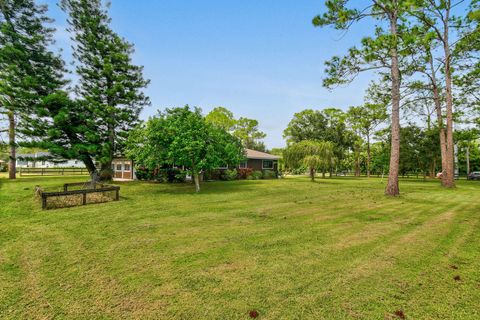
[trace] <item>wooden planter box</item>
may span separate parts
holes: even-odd
[[[120,188],[119,186],[115,186],[98,183],[70,183],[63,186],[64,191],[60,192],[45,192],[41,191],[40,193],[42,204],[42,209],[49,209],[49,202],[54,202],[53,208],[71,207],[72,206],[85,205],[91,203],[99,203],[111,201],[118,201]],[[72,187],[81,187],[80,189],[72,190]],[[113,196],[107,196],[107,194],[113,194]]]

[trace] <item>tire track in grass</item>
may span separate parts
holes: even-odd
[[[455,217],[457,210],[462,206],[457,206],[457,208],[452,208],[440,215],[427,220],[410,231],[404,234],[399,238],[387,244],[372,256],[358,260],[348,272],[336,277],[336,281],[333,281],[331,288],[337,288],[337,293],[339,287],[345,288],[342,291],[347,297],[349,292],[355,291],[356,286],[366,282],[373,291],[377,285],[383,286],[382,282],[377,283],[371,281],[377,278],[381,274],[387,274],[387,270],[391,270],[405,257],[410,257],[415,256],[414,252],[418,252],[419,248],[423,253],[432,251],[436,246],[436,239],[441,238],[447,234],[452,226],[451,224]],[[364,303],[371,303],[380,292],[376,292],[371,297],[364,299]],[[364,312],[365,308],[360,305],[361,309],[356,308],[352,306],[350,311],[354,311],[358,313]],[[382,304],[381,300],[377,300],[372,304],[379,308]],[[344,300],[342,296],[337,296],[336,299]],[[384,311],[388,313],[389,309]]]
[[[299,273],[308,273],[312,279],[312,282],[304,284],[297,288],[296,292],[302,292],[298,305],[306,306],[300,301],[308,300],[316,302],[308,304],[319,306],[318,305],[339,298],[332,297],[331,293],[339,290],[339,287],[348,287],[349,283],[362,279],[371,275],[371,274],[390,267],[394,264],[393,260],[398,253],[395,248],[399,248],[426,231],[428,233],[431,226],[436,225],[440,222],[443,224],[451,220],[450,214],[434,215],[418,224],[410,224],[405,227],[395,231],[389,238],[381,238],[367,244],[362,245],[362,250],[355,253],[346,250],[341,250],[337,259],[332,259],[328,257],[334,250],[325,252],[320,256],[316,256],[314,260],[310,262],[310,266],[303,266],[299,265]],[[324,259],[330,263],[324,266],[323,264],[318,277],[309,269],[318,269],[317,259],[320,260]],[[320,316],[317,310],[311,309],[312,315]],[[346,257],[342,251],[346,251],[347,255]],[[321,287],[321,292],[315,289]],[[317,284],[312,286],[313,283]]]

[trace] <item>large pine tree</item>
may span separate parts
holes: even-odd
[[[100,164],[100,170],[101,178],[107,180],[111,178],[111,165],[114,155],[122,153],[124,144],[128,131],[138,123],[139,114],[143,107],[149,104],[149,100],[141,90],[147,86],[149,81],[144,79],[142,74],[143,68],[132,63],[131,58],[134,46],[122,38],[110,28],[110,20],[108,13],[101,0],[63,0],[61,6],[69,15],[69,30],[75,43],[74,50],[74,55],[76,66],[76,72],[80,78],[76,90],[78,97],[85,100],[87,107],[94,116],[99,137],[99,151],[96,159]]]
[[[55,30],[47,25],[52,22],[45,14],[48,7],[38,5],[32,0],[0,0],[0,112],[8,121],[8,133],[9,155],[9,179],[16,179],[16,150],[19,133],[28,128],[34,109],[41,99],[61,87],[64,83],[62,76],[64,68],[62,60],[50,50],[49,46],[53,43],[52,36]]]

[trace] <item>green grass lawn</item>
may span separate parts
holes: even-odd
[[[66,182],[83,181],[85,177],[23,178],[11,182],[0,178],[0,318],[49,319],[53,318],[98,319],[120,318],[157,319],[249,319],[249,311],[257,310],[260,319],[399,319],[402,312],[407,319],[480,319],[480,182],[461,181],[456,190],[443,190],[436,181],[402,180],[400,198],[383,197],[384,184],[378,179],[335,178],[310,183],[307,178],[290,178],[279,180],[204,183],[201,194],[194,194],[192,185],[171,185],[134,182],[121,184],[121,201],[63,209],[43,211],[33,196],[33,187],[38,184],[51,187]]]

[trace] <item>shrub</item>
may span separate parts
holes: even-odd
[[[157,180],[161,181],[162,182],[174,183],[179,182],[185,182],[186,178],[186,171],[176,168],[167,168],[163,169],[160,169],[157,176]]]
[[[237,170],[238,174],[238,179],[247,179],[252,176],[253,170],[252,168],[240,168]]]
[[[277,178],[277,173],[275,171],[271,170],[264,170],[263,173],[263,179],[273,179]]]
[[[147,169],[143,167],[137,167],[135,171],[136,176],[138,180],[153,180],[153,176],[152,171],[150,171]]]
[[[306,173],[307,171],[308,170],[304,167],[300,167],[300,168],[291,169],[289,173],[293,175],[302,175]]]
[[[251,176],[253,180],[257,180],[262,179],[263,175],[262,171],[253,171],[252,175]]]
[[[221,176],[222,180],[231,181],[237,179],[237,171],[238,170],[234,169],[231,170],[228,169],[224,171],[223,172]]]
[[[136,175],[137,179],[150,181],[154,180],[159,182],[166,183],[185,182],[186,178],[186,171],[176,168],[164,168],[152,170],[142,167],[136,167]]]
[[[209,169],[211,170],[207,170],[204,172],[203,179],[204,181],[219,180],[221,179],[222,171],[218,169]]]

